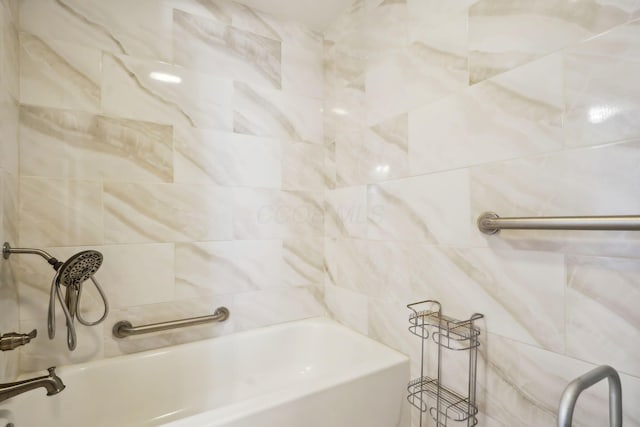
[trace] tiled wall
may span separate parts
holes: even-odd
[[[41,337],[21,351],[21,368],[25,371],[122,354],[324,313],[320,295],[323,279],[323,235],[322,208],[325,179],[323,174],[322,71],[322,35],[228,1],[164,0],[117,1],[84,0],[24,0],[20,2],[20,245],[43,248],[61,259],[87,247],[102,251],[106,260],[97,275],[109,298],[112,310],[105,324],[91,328],[78,326],[78,348],[72,354],[65,349],[64,321],[59,315],[56,341],[46,339],[46,317],[51,268],[38,257],[20,257],[20,317],[22,330],[38,327]],[[110,329],[116,321],[126,319],[135,324],[210,314],[219,304],[229,306],[232,318],[224,324],[203,326],[123,340],[113,340]],[[85,317],[96,318],[102,311],[94,292],[83,303]]]
[[[640,426],[640,310],[640,234],[631,232],[506,232],[487,238],[474,226],[478,214],[489,210],[505,216],[637,214],[640,210],[640,3],[635,0],[619,1],[371,0],[357,1],[325,34],[325,145],[328,150],[327,165],[334,183],[325,200],[326,302],[333,314],[346,324],[412,356],[415,375],[420,343],[407,331],[408,303],[430,298],[441,300],[445,313],[464,318],[477,311],[485,314],[478,386],[482,426],[521,427],[553,426],[559,398],[567,382],[598,364],[611,364],[622,373],[626,426]],[[608,425],[606,384],[581,396],[575,425],[594,427]],[[450,367],[445,369],[445,378],[460,378]]]
[[[6,240],[16,241],[18,234],[18,100],[19,95],[18,72],[18,0],[0,0],[0,7],[0,244]],[[19,330],[18,302],[16,273],[16,264],[13,259],[9,261],[0,259],[0,334]],[[18,369],[18,352],[0,352],[0,382],[15,376]]]

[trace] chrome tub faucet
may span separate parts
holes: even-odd
[[[47,375],[21,381],[9,383],[0,384],[0,402],[23,393],[42,387],[46,389],[48,397],[59,393],[64,390],[65,386],[61,379],[55,374],[55,367],[50,367],[48,370],[49,374]]]

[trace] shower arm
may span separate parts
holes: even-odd
[[[2,249],[2,254],[4,259],[9,259],[11,254],[31,254],[38,255],[45,259],[56,270],[63,264],[61,262],[44,250],[32,248],[13,248],[8,242],[4,242]]]

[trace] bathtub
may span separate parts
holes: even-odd
[[[0,404],[0,411],[17,427],[54,426],[77,427],[125,426],[220,427],[395,427],[399,423],[405,387],[408,377],[408,359],[401,354],[327,319],[315,318],[268,327],[174,347],[59,368],[57,372],[67,386],[60,394],[49,397],[40,389],[17,396]]]

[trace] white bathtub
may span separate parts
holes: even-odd
[[[327,319],[317,318],[263,328],[199,342],[78,365],[58,368],[57,372],[68,388],[59,394],[48,398],[43,388],[17,396],[0,404],[0,410],[7,410],[16,427],[56,426],[75,427],[127,426],[220,427],[396,427],[399,422],[405,386],[408,379],[408,361],[405,356]]]

